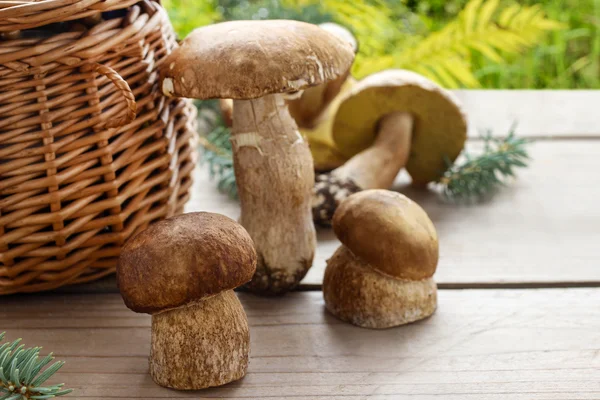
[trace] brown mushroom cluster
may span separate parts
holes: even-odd
[[[204,99],[220,99],[223,115],[232,126],[231,140],[241,208],[240,224],[219,214],[189,213],[154,224],[129,240],[122,250],[117,269],[118,285],[126,305],[133,311],[152,314],[150,373],[157,384],[175,389],[190,390],[222,385],[244,377],[248,366],[250,341],[247,317],[233,289],[243,285],[259,294],[280,294],[295,288],[312,265],[316,242],[315,223],[331,224],[342,245],[327,262],[323,287],[326,308],[340,319],[365,328],[387,328],[429,317],[437,308],[437,288],[433,278],[438,262],[438,241],[436,231],[425,211],[407,197],[388,190],[400,170],[405,167],[417,185],[439,178],[447,161],[456,159],[466,138],[466,120],[455,98],[429,80],[408,71],[393,70],[381,72],[356,83],[348,76],[357,46],[350,33],[335,25],[316,26],[296,21],[237,21],[213,25],[193,31],[163,63],[160,82],[164,95]],[[320,158],[315,165],[300,125],[303,129]],[[318,165],[330,171],[315,178],[314,171]]]

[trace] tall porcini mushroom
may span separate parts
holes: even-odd
[[[122,250],[117,269],[117,280],[120,291],[126,305],[133,311],[152,314],[150,370],[153,380],[161,386],[183,390],[193,390],[222,385],[243,377],[247,371],[249,352],[249,332],[246,314],[233,289],[249,281],[254,274],[257,258],[252,241],[247,232],[236,222],[222,215],[206,213],[192,213],[174,217],[154,224],[129,240]]]
[[[288,105],[290,113],[300,128],[310,129],[315,127],[318,122],[319,118],[333,100],[340,92],[344,84],[350,76],[350,66],[347,71],[336,79],[304,90],[300,97],[296,99],[288,100]],[[358,43],[356,39],[350,31],[344,27],[335,23],[328,22],[317,26],[327,31],[348,43],[356,54],[358,50]]]
[[[234,21],[217,24],[194,30],[166,60],[162,72],[162,89],[166,96],[179,96],[203,99],[214,98],[233,98],[233,127],[231,140],[233,149],[234,167],[241,206],[241,223],[248,231],[254,241],[258,256],[257,272],[249,286],[251,290],[266,294],[283,293],[296,287],[312,264],[316,242],[316,237],[311,216],[311,194],[314,183],[313,163],[310,151],[288,111],[282,93],[294,92],[335,79],[347,71],[354,57],[351,45],[315,25],[294,21]]]
[[[401,169],[405,167],[412,178],[413,184],[423,185],[438,179],[447,167],[446,162],[455,160],[463,148],[467,133],[467,122],[458,100],[454,95],[422,76],[406,70],[388,70],[369,76],[354,86],[342,99],[332,125],[332,133],[337,151],[350,159],[342,166],[328,173],[317,176],[313,200],[313,214],[316,224],[329,225],[334,212],[340,202],[352,193],[368,189],[389,189]]]
[[[434,226],[424,210],[402,194],[385,190],[367,190],[350,196],[341,203],[334,216],[333,230],[343,244],[328,261],[323,282],[323,290],[326,307],[333,314],[343,320],[362,327],[381,329],[404,324],[428,317],[435,311],[437,303],[437,287],[432,277],[436,270],[438,259],[438,240]]]

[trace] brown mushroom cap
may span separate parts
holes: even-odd
[[[364,191],[351,195],[340,204],[333,217],[333,229],[339,240],[358,257],[382,273],[396,278],[416,280],[432,277],[437,267],[439,250],[437,234],[433,224],[425,212],[419,205],[400,193],[377,189]]]
[[[379,121],[386,115],[396,112],[408,112],[415,117],[410,155],[406,168],[414,183],[423,184],[437,180],[447,168],[446,159],[453,162],[464,147],[467,135],[467,123],[458,100],[451,92],[445,90],[421,75],[406,70],[386,70],[369,76],[362,80],[347,93],[338,108],[332,130],[334,140],[339,151],[349,158],[369,147],[373,142],[377,134]]]
[[[297,21],[279,20],[263,21],[231,21],[203,27],[193,31],[165,61],[161,72],[162,80],[161,86],[165,95],[202,99],[217,98],[248,99],[257,98],[269,94],[293,92],[334,79],[347,72],[354,58],[354,53],[350,44],[315,25]]]
[[[233,220],[222,215],[202,212],[176,216],[156,223],[129,240],[122,249],[117,268],[117,282],[126,306],[136,312],[153,313],[182,306],[209,296],[238,287],[251,280],[256,268],[257,257],[252,240],[244,228]]]

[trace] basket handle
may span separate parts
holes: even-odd
[[[129,124],[136,118],[137,106],[133,92],[128,84],[114,69],[98,63],[97,63],[84,67],[84,70],[96,72],[106,77],[120,90],[127,104],[126,112],[125,115],[120,118],[115,120],[111,120],[98,126],[101,128],[114,128],[123,126]]]

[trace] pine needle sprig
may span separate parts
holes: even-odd
[[[494,138],[489,131],[484,137],[484,152],[477,156],[466,153],[464,162],[460,164],[453,164],[447,161],[448,169],[440,180],[442,194],[444,198],[453,202],[464,203],[480,202],[488,198],[504,185],[507,179],[515,177],[515,168],[525,168],[530,158],[525,147],[529,140],[516,137],[515,132],[515,126],[505,138]]]
[[[49,399],[65,395],[72,392],[72,389],[62,389],[65,384],[58,384],[40,387],[65,364],[59,361],[45,368],[54,358],[51,353],[39,361],[40,347],[26,348],[21,343],[21,338],[17,340],[0,345],[0,400],[38,400]],[[4,339],[4,331],[0,336],[0,342]]]
[[[447,169],[437,185],[446,200],[456,203],[477,203],[489,198],[501,187],[506,183],[507,179],[515,176],[515,169],[526,167],[529,157],[526,147],[530,140],[517,137],[515,133],[516,125],[513,126],[505,138],[495,138],[490,131],[483,135],[484,144],[483,153],[476,156],[465,152],[463,156],[465,160],[461,163],[452,163],[447,159]],[[237,199],[237,188],[233,165],[232,149],[230,140],[231,132],[220,118],[214,123],[212,130],[207,135],[200,135],[200,141],[204,150],[202,162],[208,165],[210,177],[217,181],[218,190],[233,199]]]
[[[226,194],[231,198],[237,198],[237,187],[234,173],[232,151],[230,139],[231,134],[230,129],[225,126],[222,120],[218,120],[212,131],[205,136],[200,136],[200,141],[204,149],[203,158],[203,163],[208,164],[210,177],[217,180],[217,187],[219,191]]]

